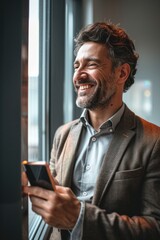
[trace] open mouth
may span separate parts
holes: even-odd
[[[96,85],[96,82],[92,80],[93,81],[89,80],[91,81],[87,80],[89,81],[79,81],[78,83],[78,80],[75,84],[75,89],[77,93],[81,96],[84,96],[89,94],[92,93],[92,92]]]
[[[79,90],[85,90],[90,88],[94,85],[88,84],[84,84],[86,85],[81,85],[79,86]]]
[[[92,84],[82,84],[78,86],[77,87],[77,91],[79,94],[79,96],[84,96],[92,93],[93,91],[93,87],[96,85]]]

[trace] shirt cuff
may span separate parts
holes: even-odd
[[[81,203],[80,213],[77,221],[73,229],[72,228],[71,237],[70,239],[73,240],[80,240],[82,239],[83,227],[84,218],[85,210],[85,204],[86,203],[82,202]]]

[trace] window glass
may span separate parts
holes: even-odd
[[[33,0],[35,1],[30,1],[29,6],[29,33],[28,62],[28,161],[38,161],[39,158],[38,153],[38,148],[39,144],[38,137],[38,128],[39,130],[38,121],[38,95],[40,94],[38,90],[39,72],[39,0]],[[32,234],[33,236],[34,229],[32,229],[32,226],[34,226],[39,218],[36,214],[32,212],[30,202],[29,200],[28,211],[29,240],[30,239],[32,239]]]
[[[28,70],[28,161],[49,161],[51,144],[55,132],[55,128],[64,122],[72,120],[74,114],[73,97],[73,86],[72,82],[73,68],[73,38],[75,34],[75,26],[78,22],[74,20],[75,14],[75,9],[79,11],[81,5],[79,1],[72,1],[68,0],[64,1],[48,0],[30,0],[29,3],[30,7],[29,12],[29,45],[28,49],[29,55]],[[46,229],[49,229],[39,216],[32,212],[30,202],[29,203],[29,240],[34,239],[43,239],[44,233]],[[50,122],[50,129],[49,126],[49,120]]]
[[[29,57],[28,68],[28,80],[29,78],[28,85],[28,155],[29,161],[34,161],[38,160],[38,94],[40,94],[38,91],[39,69],[39,0],[33,0],[35,1],[30,1],[29,16],[29,46],[28,51],[29,49],[29,54],[28,59]]]
[[[29,2],[29,24],[28,57],[28,161],[49,161],[48,138],[49,140],[48,131],[48,73],[49,63],[48,65],[49,53],[48,55],[49,43],[48,39],[49,33],[49,1],[31,0]],[[29,240],[34,239],[39,239],[37,234],[42,234],[39,229],[44,229],[44,223],[41,218],[41,217],[32,212],[31,207],[30,200],[28,206],[28,214],[29,236]]]
[[[73,86],[72,82],[73,68],[73,6],[72,1],[68,0],[66,0],[65,11],[66,12],[65,17],[65,61],[65,71],[64,90],[64,122],[67,122],[73,119]]]

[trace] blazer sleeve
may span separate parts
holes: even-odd
[[[53,143],[51,151],[50,162],[50,169],[52,173],[53,176],[56,177],[58,172],[60,171],[60,167],[61,161],[60,161],[61,157],[60,157],[62,153],[69,134],[71,129],[77,124],[79,120],[77,119],[73,121],[63,125],[59,127],[56,131],[54,136]],[[58,162],[60,162],[60,163],[58,167]]]
[[[156,142],[153,149],[149,160],[146,167],[144,177],[142,190],[141,197],[141,208],[138,216],[133,216],[121,215],[117,212],[107,213],[107,209],[100,208],[94,205],[87,203],[85,205],[85,212],[83,228],[83,235],[82,240],[90,240],[88,239],[96,240],[133,240],[160,240],[160,137]]]
[[[62,153],[63,146],[66,140],[69,130],[69,128],[67,128],[67,131],[66,131],[64,126],[60,126],[56,131],[54,136],[53,143],[51,151],[50,162],[50,169],[53,176],[56,177],[57,175],[57,171],[58,171],[57,167],[57,163],[60,156],[61,151]]]

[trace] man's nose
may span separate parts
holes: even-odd
[[[86,79],[88,76],[88,74],[86,72],[82,71],[76,71],[74,74],[73,80],[75,81],[73,82],[80,80]]]

